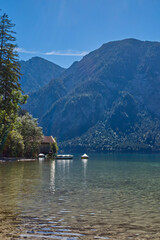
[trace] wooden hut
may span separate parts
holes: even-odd
[[[49,153],[52,151],[52,147],[51,149],[52,144],[56,143],[55,139],[51,136],[43,136],[41,143],[40,149],[40,153],[48,154]]]

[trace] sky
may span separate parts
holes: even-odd
[[[160,0],[0,0],[0,5],[1,13],[7,13],[12,22],[16,24],[14,28],[16,33],[19,56],[21,60],[27,60],[35,56],[42,57],[63,67],[69,67],[74,61],[78,61],[89,52],[98,48],[103,44],[112,41],[129,38],[134,38],[142,40],[156,41],[160,41]]]

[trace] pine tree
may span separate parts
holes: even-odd
[[[9,17],[5,14],[4,13],[1,17],[0,22],[0,94],[2,97],[2,103],[1,108],[2,108],[9,111],[12,110],[11,102],[13,102],[14,95],[15,91],[21,91],[20,85],[19,83],[19,79],[21,75],[20,72],[20,68],[18,60],[18,55],[16,51],[15,52],[16,44],[14,44],[16,38],[12,35],[16,33],[11,30],[14,26],[8,18]]]
[[[16,42],[15,33],[12,29],[15,25],[9,19],[7,14],[3,14],[0,18],[0,146],[2,150],[2,148],[9,132],[13,129],[13,126],[17,116],[19,105],[25,101],[26,97],[27,96],[23,97],[21,93],[21,88],[19,83],[20,75],[21,77],[20,71],[20,67],[18,59],[18,55],[16,51],[15,52],[16,47],[15,40]]]

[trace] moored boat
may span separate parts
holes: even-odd
[[[41,153],[38,155],[38,158],[45,158],[45,154]]]
[[[73,155],[68,155],[70,154],[66,155],[57,155],[56,158],[57,160],[64,159],[73,159]]]
[[[87,154],[83,154],[81,157],[81,159],[88,159],[89,158]]]

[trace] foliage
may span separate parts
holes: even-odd
[[[15,129],[13,130],[11,130],[8,135],[7,140],[5,143],[3,151],[3,155],[6,156],[18,157],[23,156],[24,148],[24,144],[22,135]]]
[[[15,38],[13,35],[15,33],[11,30],[14,26],[8,18],[9,17],[5,14],[4,13],[1,17],[0,28],[0,87],[1,105],[1,109],[5,109],[8,114],[12,113],[11,114],[16,112],[20,98],[19,93],[21,90],[19,82],[20,75],[20,68],[19,63],[17,58],[18,56],[15,50],[16,45],[14,44]]]
[[[57,142],[55,137],[54,140],[55,138],[55,142],[50,144],[50,148],[53,154],[57,153],[58,151],[58,147]]]
[[[17,52],[15,50],[16,47],[14,34],[16,34],[11,30],[14,26],[5,13],[0,18],[0,153],[2,153],[6,145],[6,142],[10,143],[15,141],[13,138],[14,129],[14,125],[16,121],[19,105],[25,103],[27,96],[22,96],[19,80],[21,75],[20,73],[20,69]]]
[[[38,126],[37,119],[33,118],[32,117],[30,114],[26,113],[26,114],[20,117],[19,116],[17,120],[20,124],[19,125],[19,132],[23,138],[24,148],[24,156],[29,157],[36,157],[39,151],[39,147],[42,139],[43,134],[42,133],[42,128]]]
[[[32,118],[32,116],[25,112],[20,110],[20,105],[24,104],[27,100],[27,96],[22,94],[22,92],[19,81],[21,75],[17,52],[15,50],[16,47],[14,34],[16,33],[11,30],[14,26],[5,13],[0,18],[0,154],[4,156],[12,156],[16,157],[23,156],[31,157],[36,155],[38,153],[41,140],[42,136],[42,129],[39,127],[36,119]]]
[[[41,143],[42,136],[43,136],[41,127],[38,126],[37,119],[32,118],[32,116],[27,113],[26,114],[17,118],[12,128],[8,133],[4,142],[3,147],[3,156],[10,157],[8,156],[17,157],[23,157],[21,156],[30,157],[35,157],[38,155],[40,143]]]

